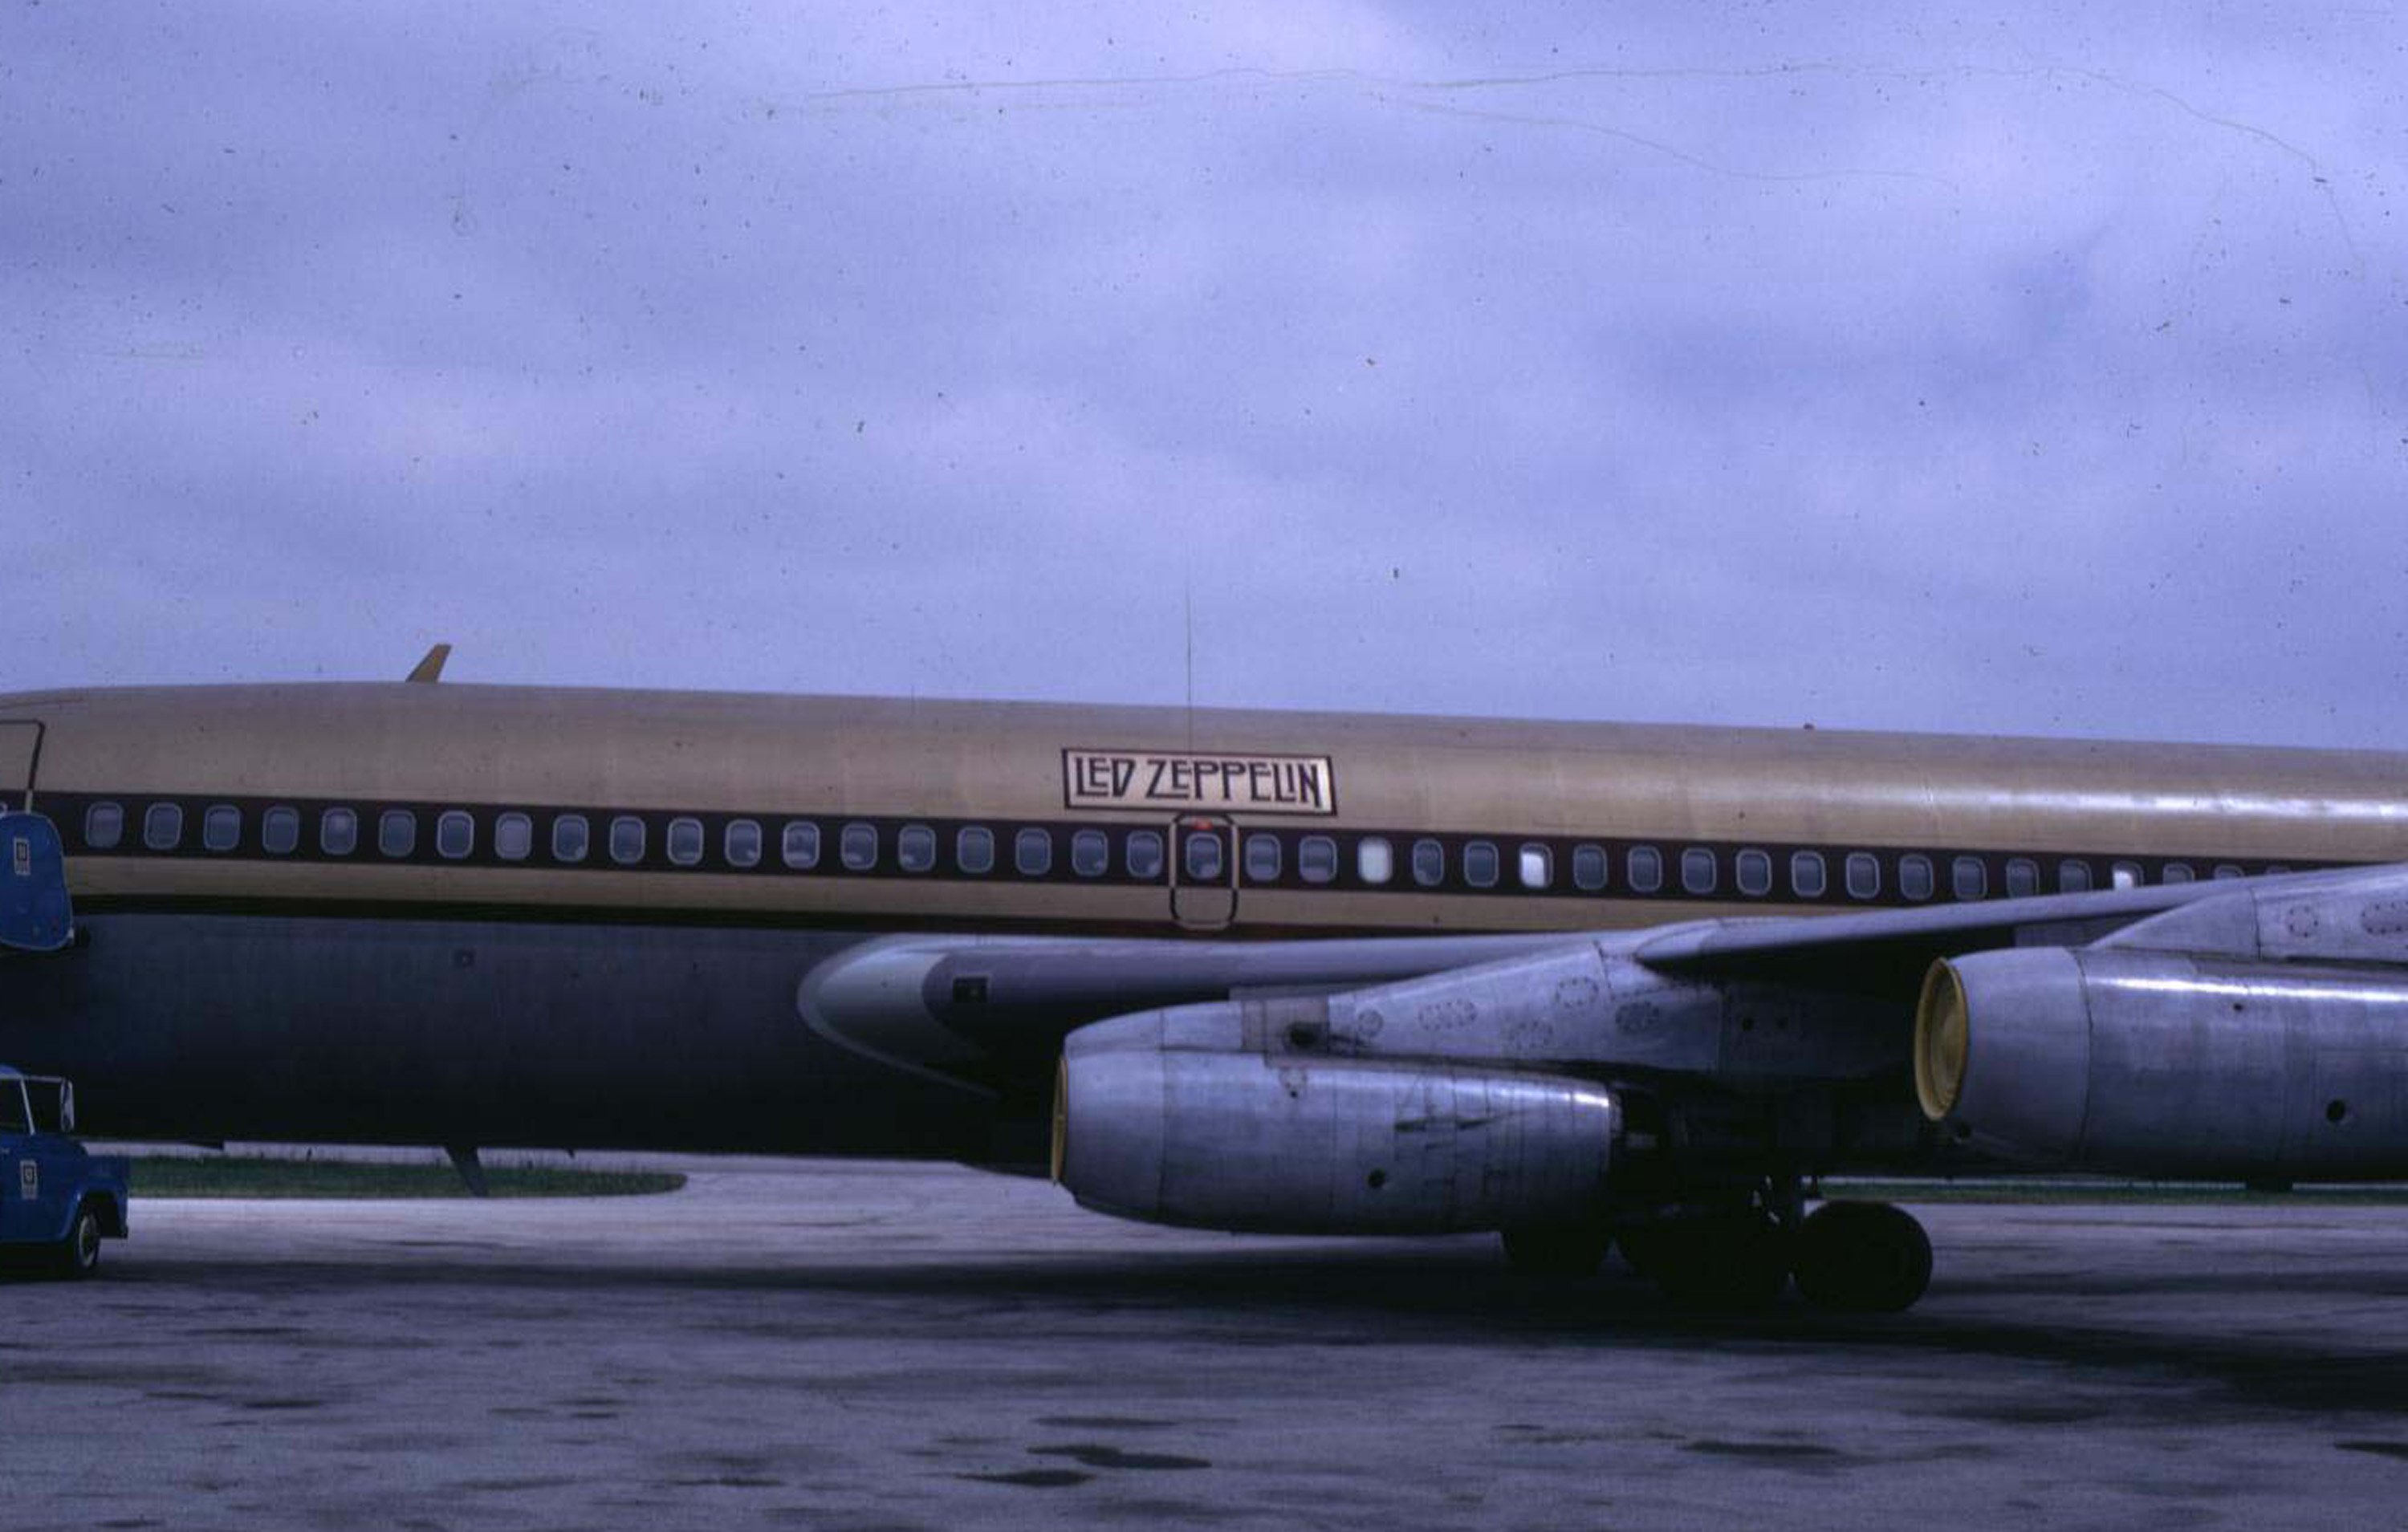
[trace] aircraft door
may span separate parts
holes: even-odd
[[[1237,833],[1229,820],[1214,817],[1189,817],[1173,822],[1170,831],[1170,908],[1174,922],[1188,929],[1215,930],[1228,926],[1235,919],[1237,899]]]
[[[35,767],[43,726],[36,721],[0,721],[0,808],[30,808]]]

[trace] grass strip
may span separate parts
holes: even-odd
[[[129,1188],[134,1198],[289,1198],[396,1199],[467,1198],[472,1196],[456,1172],[446,1164],[387,1163],[232,1156],[142,1156],[133,1159]],[[675,1172],[583,1169],[574,1167],[488,1166],[483,1173],[493,1198],[522,1198],[658,1195],[681,1189],[687,1178]]]
[[[2230,1183],[2015,1180],[1942,1180],[1826,1178],[1821,1188],[1826,1198],[1933,1204],[2055,1205],[2243,1205],[2268,1207],[2297,1205],[2408,1206],[2408,1185],[2307,1185],[2288,1190],[2264,1190]]]

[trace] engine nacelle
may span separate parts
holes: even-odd
[[[1422,1234],[1574,1224],[1593,1219],[1603,1200],[1620,1109],[1604,1087],[1561,1077],[1309,1056],[1242,1045],[1236,1005],[1205,1005],[1143,1013],[1082,1027],[1067,1040],[1054,1110],[1054,1177],[1087,1207],[1137,1220],[1231,1230],[1342,1234]]]
[[[1915,1090],[1928,1117],[1953,1124],[1975,1147],[2014,1160],[2119,1172],[2207,1179],[2303,1178],[2373,1179],[2408,1174],[2408,985],[2338,968],[2215,961],[2175,953],[2096,948],[1994,951],[1933,965],[1917,1010],[1914,1048]]]

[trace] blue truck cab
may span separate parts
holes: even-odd
[[[73,1138],[75,1111],[73,1085],[62,1079],[28,1075],[0,1065],[0,1254],[32,1258],[58,1274],[87,1277],[97,1267],[102,1239],[127,1235],[128,1162],[123,1156],[92,1154]]]

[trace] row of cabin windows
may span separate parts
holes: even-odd
[[[552,815],[547,838],[551,861],[567,866],[585,862],[595,852],[595,826],[585,814]],[[641,816],[611,816],[602,827],[602,847],[611,862],[638,865],[646,857],[651,828]],[[409,809],[388,809],[375,818],[375,846],[387,858],[408,858],[419,848],[420,814]],[[823,836],[818,823],[796,820],[781,826],[776,852],[783,866],[799,871],[816,868],[823,858]],[[491,832],[494,856],[519,863],[532,857],[538,839],[532,815],[513,810],[495,815]],[[749,868],[761,865],[767,846],[764,825],[753,819],[734,819],[722,829],[720,854],[728,866]],[[836,837],[836,857],[847,870],[868,871],[881,863],[880,827],[858,820],[842,825]],[[474,814],[454,809],[434,816],[434,848],[446,860],[466,860],[476,852],[478,826]],[[336,807],[320,811],[316,847],[326,855],[351,856],[362,842],[362,819],[351,809]],[[142,814],[142,846],[157,852],[176,850],[184,840],[184,810],[176,803],[152,803]],[[929,872],[938,863],[939,833],[927,824],[907,824],[896,835],[894,860],[906,872]],[[704,862],[709,837],[701,820],[681,815],[666,824],[663,850],[673,866],[695,866]],[[1024,876],[1045,876],[1054,867],[1055,841],[1052,830],[1027,826],[1012,837],[1012,864]],[[954,865],[965,873],[985,874],[997,865],[996,833],[976,825],[959,828],[954,837]],[[1158,879],[1166,862],[1165,836],[1150,828],[1127,834],[1122,859],[1130,878]],[[1101,877],[1111,870],[1111,839],[1103,830],[1088,828],[1070,835],[1068,865],[1079,877]],[[302,843],[301,811],[291,807],[274,807],[261,816],[261,848],[270,855],[291,855]],[[232,852],[242,838],[242,809],[217,804],[201,815],[201,845],[206,852]],[[125,827],[123,809],[115,802],[98,802],[87,810],[83,839],[90,850],[108,851],[122,843]]]
[[[1242,838],[1241,869],[1249,883],[1276,883],[1284,877],[1288,843],[1278,834],[1254,832]],[[1327,885],[1339,878],[1343,856],[1335,837],[1308,834],[1295,844],[1296,874],[1306,884]],[[594,853],[594,825],[584,813],[552,815],[547,842],[552,863],[580,865]],[[1677,854],[1678,885],[1693,896],[1722,892],[1725,858],[1713,849],[1689,846]],[[602,843],[610,862],[636,866],[645,859],[651,829],[641,817],[620,814],[604,823]],[[408,858],[419,847],[420,814],[391,808],[375,815],[374,844],[386,858]],[[761,865],[767,844],[761,822],[738,818],[723,826],[720,852],[725,866],[746,869]],[[849,871],[873,870],[882,856],[879,826],[856,820],[841,826],[836,838],[838,861]],[[475,854],[479,825],[473,814],[453,809],[434,816],[434,850],[446,860],[464,860]],[[815,869],[823,856],[821,825],[796,819],[780,827],[776,854],[788,869]],[[1163,874],[1167,846],[1162,832],[1142,828],[1125,835],[1122,860],[1128,878],[1153,881]],[[533,816],[514,809],[494,816],[492,852],[505,862],[527,861],[538,844]],[[1047,877],[1055,861],[1055,832],[1031,825],[1011,836],[1011,865],[1024,877]],[[320,810],[316,844],[323,854],[347,857],[359,849],[363,826],[357,811],[337,806]],[[939,833],[927,824],[906,824],[895,835],[894,864],[908,874],[931,871],[938,865]],[[1111,870],[1111,838],[1102,829],[1081,829],[1069,834],[1068,866],[1078,878],[1100,878]],[[961,873],[982,876],[997,866],[996,832],[972,824],[955,831],[953,861]],[[1463,882],[1484,890],[1499,884],[1508,860],[1495,841],[1475,839],[1462,845],[1459,865]],[[1742,895],[1760,898],[1774,892],[1774,854],[1748,848],[1729,858],[1731,883]],[[1354,846],[1355,878],[1367,885],[1387,885],[1398,874],[1397,848],[1384,837],[1364,836]],[[1660,893],[1668,880],[1666,854],[1641,844],[1623,852],[1624,883],[1636,895]],[[184,810],[178,803],[151,803],[142,814],[142,844],[151,851],[173,851],[184,838]],[[1842,857],[1840,881],[1849,898],[1870,902],[1884,893],[1884,859],[1857,851]],[[1789,894],[1799,899],[1823,899],[1831,884],[1825,852],[1800,850],[1788,855]],[[1201,833],[1183,840],[1183,873],[1191,883],[1216,883],[1225,874],[1223,840]],[[261,816],[261,848],[272,856],[294,853],[304,834],[300,809],[274,806]],[[666,824],[664,850],[675,866],[700,866],[709,837],[701,820],[681,815]],[[1545,890],[1555,884],[1555,851],[1542,843],[1524,843],[1511,856],[1513,881],[1526,890]],[[208,852],[233,852],[242,839],[243,812],[233,805],[215,805],[201,815],[201,846]],[[1933,857],[1909,852],[1897,862],[1897,893],[1911,902],[1934,898],[1941,872]],[[1415,885],[1437,888],[1448,880],[1448,848],[1436,838],[1413,841],[1403,863]],[[1580,843],[1570,852],[1570,882],[1581,892],[1603,892],[1609,883],[1609,853],[1603,846]],[[1981,900],[1992,893],[1988,862],[1964,854],[1947,861],[1948,887],[1956,900]],[[87,811],[84,838],[91,850],[113,850],[124,836],[124,811],[116,802],[97,802]],[[2013,898],[2041,894],[2044,870],[2036,859],[2014,856],[2004,864],[2002,892]],[[2056,864],[2056,892],[2086,892],[2096,886],[2092,863],[2069,857]],[[2145,876],[2140,864],[2117,860],[2108,869],[2111,887],[2136,887]],[[2198,872],[2187,863],[2170,862],[2161,868],[2164,883],[2192,882]],[[2237,864],[2217,864],[2211,876],[2226,880],[2245,875]]]
[[[1690,846],[1678,853],[1679,886],[1692,895],[1713,895],[1723,888],[1724,858],[1713,849]],[[1763,897],[1774,893],[1774,853],[1749,848],[1730,858],[1731,883],[1743,896]],[[1799,899],[1821,899],[1829,892],[1829,868],[1824,852],[1799,850],[1788,856],[1789,893]],[[1667,860],[1661,849],[1641,845],[1624,852],[1625,883],[1635,894],[1656,894],[1667,885]],[[1847,895],[1867,902],[1881,897],[1884,880],[1883,859],[1872,852],[1847,852],[1841,866]],[[1479,889],[1497,886],[1506,858],[1494,841],[1471,840],[1461,848],[1462,881]],[[1326,836],[1310,836],[1298,847],[1298,875],[1308,883],[1328,883],[1336,879],[1340,863],[1337,843]],[[1991,895],[1990,865],[1981,856],[1962,855],[1948,861],[1949,886],[1956,900],[1980,900]],[[1938,872],[1933,857],[1911,852],[1898,861],[1897,892],[1909,901],[1928,901],[1936,894]],[[1581,844],[1570,849],[1570,882],[1580,892],[1603,892],[1609,883],[1609,852],[1599,845]],[[1555,852],[1544,844],[1521,845],[1512,857],[1514,880],[1523,889],[1542,890],[1553,886]],[[1245,871],[1249,881],[1274,882],[1281,878],[1283,844],[1276,835],[1257,834],[1246,838]],[[1376,885],[1390,882],[1396,867],[1393,847],[1383,837],[1365,837],[1356,842],[1356,875],[1361,882]],[[1424,838],[1410,848],[1408,866],[1415,884],[1435,888],[1447,880],[1447,848],[1436,839]],[[2033,858],[2014,857],[2004,864],[2003,892],[2014,898],[2042,893],[2042,866]],[[2092,864],[2069,857],[2057,865],[2057,892],[2085,892],[2096,887]],[[2112,887],[2133,887],[2145,880],[2138,863],[2118,861],[2110,869]],[[2196,869],[2174,861],[2163,866],[2162,882],[2194,881]],[[2239,865],[2218,864],[2212,874],[2220,880],[2245,876]]]

